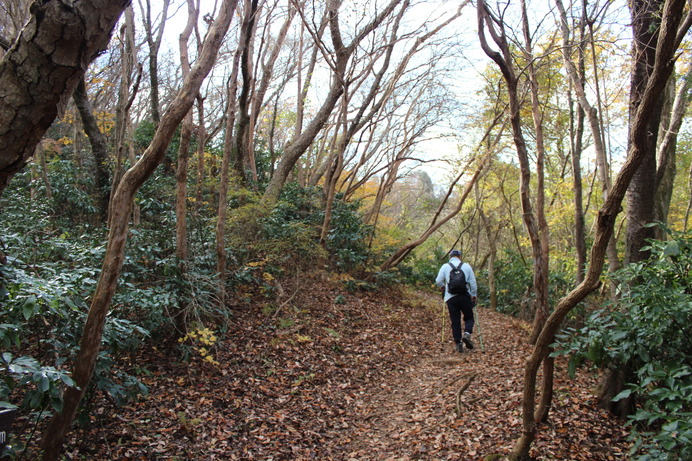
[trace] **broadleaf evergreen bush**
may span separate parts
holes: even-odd
[[[650,241],[651,259],[627,266],[616,274],[617,281],[623,289],[621,298],[616,306],[595,312],[580,331],[572,331],[560,336],[557,354],[570,355],[570,370],[574,370],[581,363],[589,361],[599,367],[628,367],[635,371],[635,380],[613,400],[634,396],[637,403],[635,413],[628,418],[632,429],[633,449],[633,460],[665,460],[692,459],[692,337],[690,330],[692,319],[692,235],[670,231],[671,241]]]

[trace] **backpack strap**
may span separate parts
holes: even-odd
[[[456,270],[460,270],[464,263],[462,262],[460,262],[459,266],[455,267],[451,261],[447,263],[452,267],[452,269]]]

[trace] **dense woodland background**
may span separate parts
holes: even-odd
[[[567,355],[572,374],[580,364],[601,370],[600,403],[630,425],[633,459],[689,459],[692,455],[692,310],[689,289],[692,243],[688,230],[692,203],[692,138],[687,116],[692,78],[689,49],[690,4],[681,0],[515,2],[231,0],[216,3],[175,0],[116,2],[84,1],[73,8],[46,1],[5,0],[0,7],[0,286],[3,376],[0,399],[43,434],[28,442],[44,449],[44,459],[56,459],[71,424],[87,420],[95,394],[104,395],[116,406],[147,392],[135,363],[130,371],[116,364],[165,340],[180,351],[181,361],[197,355],[215,365],[214,344],[229,332],[229,320],[248,304],[263,306],[257,315],[278,319],[298,290],[310,290],[319,272],[351,293],[376,293],[408,285],[433,292],[433,280],[449,249],[460,248],[477,273],[481,305],[533,323],[523,385],[523,431],[510,457],[527,460],[538,422],[550,416],[554,358]]]

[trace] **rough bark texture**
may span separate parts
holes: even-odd
[[[654,221],[656,184],[656,147],[665,93],[665,86],[656,96],[651,106],[644,133],[640,135],[642,159],[630,182],[626,197],[627,203],[627,223],[625,260],[629,263],[647,260],[650,255],[650,251],[642,251],[647,239],[655,238],[655,228],[645,226]],[[633,64],[631,79],[629,112],[632,121],[640,105],[656,61],[656,45],[658,41],[661,17],[660,12],[665,0],[637,0],[630,3],[633,34],[632,50]],[[633,409],[632,397],[624,399],[620,402],[612,402],[612,397],[625,388],[626,382],[622,379],[628,375],[625,369],[628,365],[623,363],[623,369],[608,369],[604,376],[599,397],[599,405],[621,418],[626,417]],[[634,142],[632,133],[630,133],[629,144]],[[636,129],[631,124],[630,132]]]
[[[0,62],[0,195],[13,176],[25,166],[41,138],[73,93],[80,79],[93,59],[106,48],[115,25],[130,0],[87,0],[78,2],[50,1],[32,3],[31,18],[19,37]]]
[[[64,411],[53,416],[45,429],[41,445],[43,452],[44,460],[57,460],[65,436],[74,418],[75,413],[89,384],[99,351],[106,315],[115,291],[124,260],[130,211],[136,192],[162,161],[166,150],[179,124],[192,105],[202,83],[214,64],[218,50],[231,22],[237,0],[224,0],[219,13],[208,33],[202,50],[195,65],[176,96],[163,116],[151,143],[137,163],[126,172],[113,196],[108,244],[100,277],[91,304],[80,343],[80,348],[74,363],[73,378],[77,387],[67,389],[64,396]]]
[[[656,237],[654,228],[645,226],[654,220],[656,181],[656,146],[665,91],[661,91],[657,96],[656,103],[652,108],[652,113],[647,124],[647,135],[645,139],[644,157],[630,184],[627,194],[627,223],[626,262],[635,262],[648,259],[650,252],[641,250],[646,244],[646,239]],[[630,116],[635,113],[641,102],[643,92],[652,72],[655,59],[655,48],[658,38],[660,19],[660,12],[665,0],[637,0],[630,2],[633,36],[632,54],[634,63],[631,77]]]
[[[250,107],[252,103],[251,99],[255,78],[252,71],[253,67],[253,55],[256,17],[258,6],[258,0],[246,0],[243,28],[242,54],[240,67],[242,79],[242,83],[238,100],[236,135],[236,158],[234,164],[234,168],[237,174],[243,181],[247,181],[246,168],[250,168],[251,151],[253,147],[253,135],[251,127]],[[253,177],[254,182],[258,179]]]

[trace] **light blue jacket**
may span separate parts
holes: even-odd
[[[454,296],[447,291],[447,286],[452,268],[447,262],[441,266],[436,279],[436,284],[440,287],[445,287],[445,293],[444,300],[445,302]],[[465,274],[468,291],[471,297],[477,296],[477,286],[475,276],[471,267],[468,263],[464,263],[461,267]],[[456,267],[462,262],[458,257],[452,257],[449,261]]]

